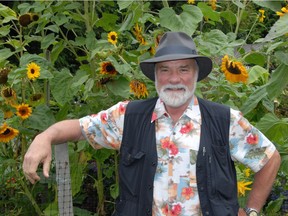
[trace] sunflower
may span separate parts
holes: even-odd
[[[251,188],[247,187],[248,185],[252,184],[252,181],[246,182],[242,181],[238,181],[237,184],[238,192],[238,196],[245,196],[245,192],[249,190],[251,190]]]
[[[32,108],[27,104],[22,103],[21,105],[16,106],[17,113],[16,111],[17,116],[18,116],[22,119],[26,119],[30,116],[32,112]]]
[[[188,0],[187,3],[190,4],[195,4],[195,0]]]
[[[263,14],[265,14],[265,10],[261,9],[260,8],[259,13],[260,11],[259,22],[263,22],[262,23],[264,22],[264,18],[267,17]]]
[[[12,117],[13,116],[13,112],[10,110],[6,110],[8,111],[4,111],[4,119],[7,119]]]
[[[1,90],[1,95],[5,100],[8,104],[14,104],[14,103],[16,99],[16,93],[12,88],[8,87],[3,87]]]
[[[30,80],[34,80],[40,76],[40,66],[33,62],[27,65],[27,75]]]
[[[8,73],[11,71],[7,68],[4,68],[0,69],[0,84],[6,84],[8,80]]]
[[[24,27],[26,27],[31,23],[34,21],[37,21],[39,18],[40,17],[36,14],[28,13],[26,13],[20,16],[19,17],[19,24]]]
[[[109,33],[108,36],[108,42],[109,42],[114,45],[117,43],[118,36],[116,32],[113,31]]]
[[[214,10],[216,10],[216,6],[217,0],[209,0],[209,5],[211,5],[211,8]]]
[[[146,45],[147,43],[145,40],[145,39],[142,34],[142,27],[139,26],[137,22],[136,25],[134,27],[133,33],[135,36],[137,40],[138,41],[139,41],[141,45]]]
[[[2,134],[5,130],[6,132],[7,127],[8,127],[6,122],[4,122],[0,127],[0,134]]]
[[[278,12],[277,10],[276,14],[280,16],[284,16],[287,12],[288,14],[288,4],[286,7],[282,7],[281,10],[283,12]]]
[[[117,72],[115,68],[111,62],[103,62],[99,65],[101,66],[100,70],[100,74],[112,75],[113,76],[117,74]]]
[[[15,138],[19,133],[19,131],[18,130],[13,128],[6,125],[6,122],[5,124],[4,122],[5,126],[1,126],[0,129],[0,142],[2,142],[6,143]]]
[[[231,82],[241,82],[246,83],[248,78],[248,74],[246,69],[241,62],[234,61],[230,61],[228,55],[225,55],[222,59],[221,69],[223,73],[224,73],[227,80]]]
[[[148,96],[148,94],[147,89],[145,84],[137,80],[132,80],[130,83],[130,92],[131,92],[138,98],[144,97],[142,98],[144,98]]]

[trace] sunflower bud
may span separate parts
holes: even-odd
[[[7,68],[4,68],[0,69],[0,84],[6,84],[8,80],[8,73],[11,71]]]

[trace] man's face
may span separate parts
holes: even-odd
[[[159,96],[167,106],[175,107],[179,107],[187,103],[193,96],[196,86],[198,75],[198,67],[196,61],[193,59],[184,59],[180,60],[168,61],[156,63],[155,68],[155,83],[157,92]]]

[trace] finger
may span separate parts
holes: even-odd
[[[48,158],[43,162],[43,174],[47,179],[49,176],[49,172],[50,168],[51,160],[52,159]]]

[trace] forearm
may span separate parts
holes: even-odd
[[[258,172],[255,175],[253,186],[248,199],[247,206],[250,207],[254,208],[260,211],[265,203],[267,198],[269,195],[271,190],[278,171],[281,161],[280,155],[279,154],[277,150],[276,150],[273,155],[264,167]]]
[[[54,124],[44,131],[37,136],[38,139],[45,139],[52,144],[58,144],[63,143],[69,141],[77,141],[85,138],[82,135],[79,120],[75,119],[76,120],[66,120],[58,122]]]

